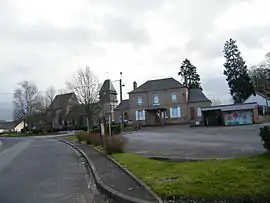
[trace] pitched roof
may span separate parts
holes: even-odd
[[[152,80],[150,80],[144,83],[140,86],[134,90],[130,92],[129,93],[129,94],[141,92],[155,91],[171,89],[178,88],[183,88],[184,86],[179,82],[173,78],[171,77],[172,78],[167,78]]]
[[[69,119],[81,116],[85,116],[87,115],[86,110],[86,105],[84,104],[80,104],[76,105],[72,106],[72,107],[69,112],[65,115],[65,119]],[[97,103],[93,103],[92,106],[96,112],[100,110],[99,109],[100,104],[98,101]]]
[[[265,94],[261,92],[256,91],[255,94],[257,94],[264,98],[268,99],[269,101],[270,99],[269,95]]]
[[[68,104],[69,99],[74,95],[76,94],[73,93],[68,93],[64,94],[56,95],[54,99],[49,108],[50,109],[60,109],[64,107]]]
[[[121,110],[128,109],[129,109],[129,99],[125,99],[127,100],[122,100],[122,102],[114,109],[118,110],[123,109]]]
[[[0,125],[0,129],[11,129],[15,127],[16,126],[16,122],[12,121],[5,121],[7,122],[2,122]]]
[[[197,88],[193,88],[195,89],[189,89],[188,100],[188,102],[199,102],[210,101],[204,94],[201,89]]]
[[[101,88],[99,93],[106,92],[117,93],[113,85],[111,80],[110,79],[106,79],[108,80],[105,80]]]

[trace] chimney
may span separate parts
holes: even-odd
[[[135,80],[133,83],[133,89],[134,91],[137,87],[137,82]]]

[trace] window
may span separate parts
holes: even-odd
[[[136,120],[145,120],[145,111],[143,110],[139,110],[135,112],[136,116]]]
[[[154,94],[153,99],[153,104],[155,105],[159,105],[159,98],[157,94]]]
[[[172,107],[174,108],[170,108],[170,118],[177,118],[181,117],[181,108],[179,107]]]
[[[173,93],[171,96],[172,101],[175,102],[177,101],[177,95]]]
[[[142,96],[138,96],[137,104],[140,106],[142,105],[143,101],[142,100]]]
[[[199,107],[197,107],[197,116],[200,117],[202,116],[201,108]]]

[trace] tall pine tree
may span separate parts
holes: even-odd
[[[249,76],[247,67],[236,44],[235,40],[230,39],[225,43],[224,48],[224,56],[226,60],[224,64],[225,70],[224,69],[224,74],[228,83],[228,85],[230,89],[230,93],[235,103],[241,103],[245,101],[250,95],[254,93],[254,89],[251,80]]]
[[[194,88],[198,88],[202,89],[200,81],[200,77],[198,73],[197,72],[197,68],[192,64],[191,63],[188,59],[185,59],[182,63],[181,67],[180,68],[180,72],[178,73],[182,78],[184,85],[190,89]]]

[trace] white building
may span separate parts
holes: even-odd
[[[267,96],[261,93],[257,92],[256,93],[254,96],[253,94],[249,96],[245,102],[243,103],[249,103],[256,102],[258,104],[259,112],[260,115],[264,115],[268,113],[269,115],[270,113],[270,98]]]

